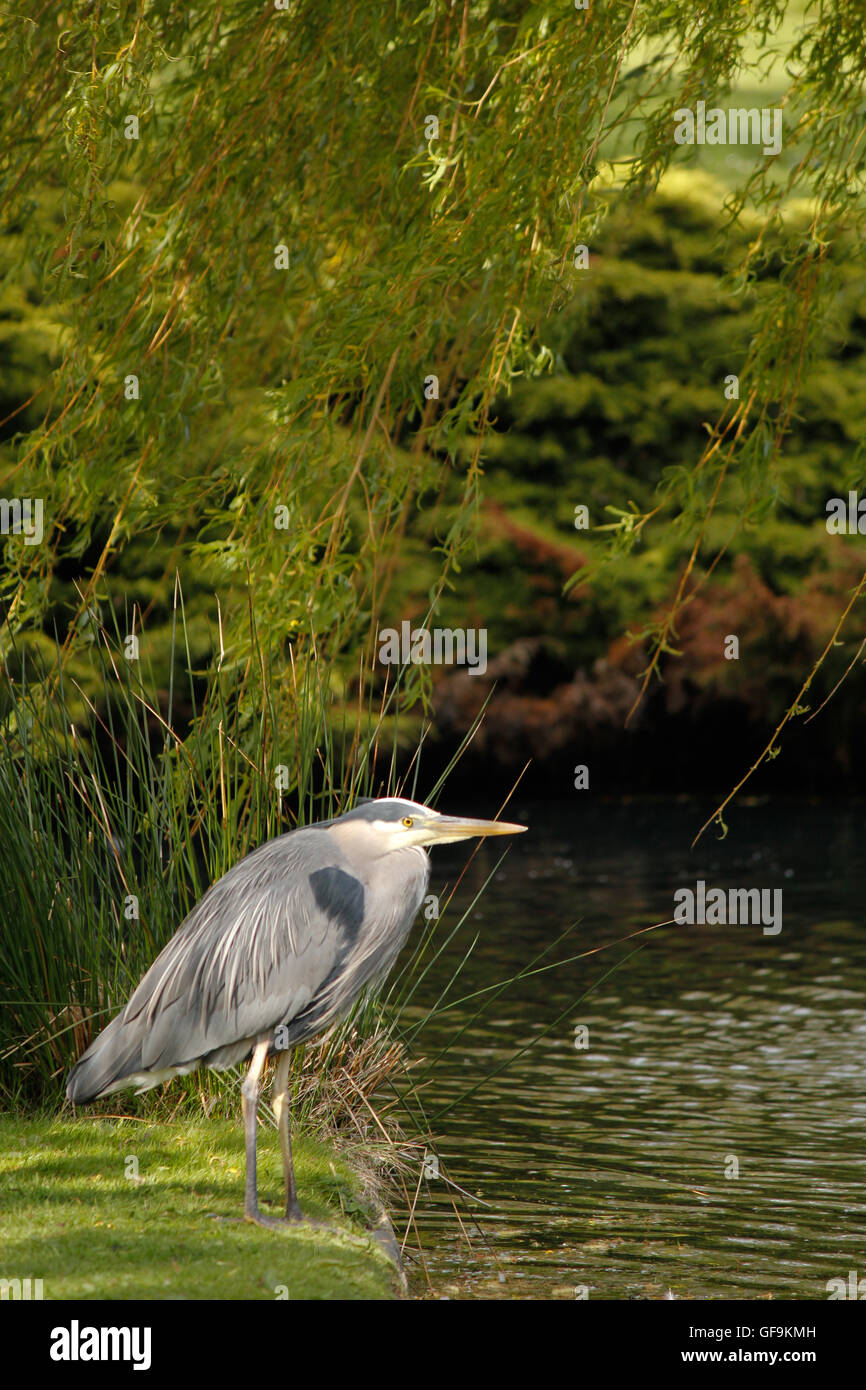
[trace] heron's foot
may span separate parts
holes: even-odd
[[[322,1227],[323,1223],[311,1219],[305,1216],[294,1193],[286,1199],[286,1207],[285,1216],[272,1216],[261,1211],[257,1205],[245,1207],[244,1220],[267,1227],[283,1229],[300,1225],[316,1227]]]
[[[245,1210],[244,1219],[249,1222],[271,1229],[285,1229],[300,1224],[304,1224],[305,1220],[299,1208],[296,1215],[287,1215],[283,1217],[270,1216],[257,1209]]]

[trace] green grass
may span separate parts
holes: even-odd
[[[358,1179],[329,1146],[300,1135],[294,1142],[296,1179],[304,1214],[337,1229],[301,1228],[273,1232],[235,1219],[242,1213],[244,1167],[241,1125],[222,1120],[160,1124],[126,1119],[69,1121],[1,1118],[0,1123],[0,1186],[4,1195],[0,1217],[0,1278],[42,1278],[45,1299],[387,1299],[396,1295],[395,1267],[367,1230],[374,1216],[366,1210]],[[282,1184],[276,1131],[265,1126],[259,1132],[259,1194],[262,1210],[279,1215]]]

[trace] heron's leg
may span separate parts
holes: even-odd
[[[278,1124],[285,1182],[286,1208],[287,1220],[298,1221],[304,1219],[298,1201],[293,1169],[291,1138],[291,1094],[289,1088],[289,1077],[291,1057],[291,1049],[282,1053],[276,1069],[273,1085],[273,1106]]]
[[[267,1058],[269,1039],[265,1038],[256,1043],[249,1069],[241,1087],[245,1134],[246,1164],[244,1217],[248,1220],[261,1224],[267,1224],[258,1211],[256,1169],[257,1115],[260,1077]]]

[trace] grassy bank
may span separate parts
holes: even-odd
[[[45,1299],[388,1299],[399,1290],[395,1266],[370,1232],[376,1216],[364,1199],[360,1181],[330,1146],[299,1135],[294,1145],[296,1178],[305,1215],[329,1225],[272,1232],[238,1221],[243,1199],[243,1138],[240,1126],[224,1120],[163,1123],[127,1119],[62,1121],[40,1118],[0,1119],[0,1178],[4,1203],[0,1221],[0,1278],[42,1278]],[[277,1136],[270,1128],[261,1130],[259,1142],[259,1191],[263,1210],[280,1214],[281,1174]]]

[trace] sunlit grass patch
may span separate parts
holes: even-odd
[[[241,1127],[224,1120],[157,1123],[129,1119],[64,1121],[0,1119],[0,1179],[4,1196],[0,1227],[0,1278],[42,1279],[45,1299],[387,1299],[396,1294],[396,1269],[369,1231],[377,1214],[368,1205],[357,1178],[329,1145],[300,1135],[294,1139],[295,1170],[304,1214],[334,1229],[311,1227],[272,1232],[238,1220],[243,1208],[244,1157]],[[281,1215],[282,1178],[276,1133],[263,1128],[259,1142],[260,1200],[263,1210]]]

